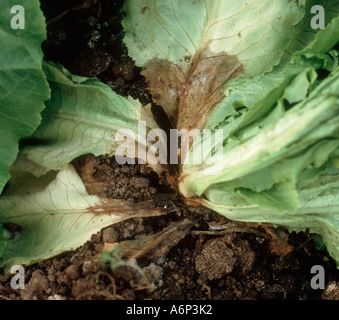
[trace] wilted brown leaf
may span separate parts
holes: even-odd
[[[239,61],[236,56],[230,56],[225,53],[213,54],[205,48],[197,53],[190,64],[177,65],[166,60],[152,59],[145,65],[142,73],[145,77],[154,102],[162,107],[168,116],[174,128],[191,130],[192,129],[202,129],[206,123],[208,116],[213,110],[215,106],[223,96],[223,87],[226,82],[244,72],[244,67]]]
[[[195,222],[186,218],[185,220],[173,222],[166,228],[160,232],[141,239],[129,240],[118,243],[109,244],[105,244],[103,250],[110,252],[120,247],[118,253],[121,258],[125,260],[133,259],[153,261],[166,255],[170,249],[176,245],[180,240],[184,238]]]

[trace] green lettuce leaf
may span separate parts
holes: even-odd
[[[208,165],[207,161],[199,165],[192,165],[185,166],[182,175],[182,180],[179,186],[181,191],[186,197],[201,196],[210,185],[222,183],[225,189],[237,190],[241,188],[250,189],[255,192],[266,190],[278,183],[291,182],[296,185],[299,176],[305,169],[318,169],[328,161],[333,153],[339,148],[339,68],[338,68],[304,99],[288,110],[279,109],[278,118],[274,113],[252,127],[248,128],[249,132],[244,132],[238,138],[228,142],[225,146],[220,146],[223,152],[215,156],[214,162]],[[274,209],[276,199],[269,203]],[[291,197],[291,206],[295,197]],[[249,196],[247,191],[245,196]]]
[[[185,196],[201,195],[213,184],[223,183],[224,188],[241,194],[251,203],[260,204],[264,207],[287,209],[297,208],[297,189],[308,184],[325,170],[338,147],[338,58],[338,52],[331,49],[334,44],[339,42],[339,16],[337,16],[327,23],[327,28],[321,31],[322,38],[313,32],[313,42],[309,40],[308,45],[297,51],[283,67],[279,66],[269,73],[262,76],[237,83],[230,89],[230,93],[212,116],[207,128],[221,129],[223,133],[223,145],[219,146],[219,159],[215,158],[209,166],[211,154],[200,152],[205,155],[202,165],[184,164],[180,189]],[[308,118],[316,109],[319,113],[320,117]],[[322,79],[320,72],[330,73],[329,77]],[[207,173],[217,169],[221,172],[211,175]],[[225,120],[220,122],[222,114]],[[195,148],[193,144],[190,156]],[[330,117],[325,120],[325,113]],[[339,3],[336,10],[339,14]],[[292,141],[288,137],[297,139]]]
[[[105,154],[124,156],[124,149],[119,153],[117,149],[122,143],[122,139],[118,139],[117,133],[121,132],[122,137],[126,136],[131,145],[138,141],[138,135],[142,129],[146,131],[151,118],[147,111],[147,107],[141,108],[139,101],[124,98],[115,93],[110,87],[104,84],[97,79],[76,76],[72,74],[62,66],[44,62],[44,69],[51,88],[51,98],[46,104],[46,108],[42,114],[42,123],[26,143],[15,162],[15,166],[23,170],[29,171],[37,176],[41,176],[52,170],[64,170],[73,159],[85,154],[93,154],[97,156]],[[144,122],[144,127],[140,129],[139,127]],[[146,162],[149,158],[141,158]],[[147,148],[145,140],[143,147]],[[133,158],[137,153],[132,153]]]
[[[306,5],[305,14],[303,18],[295,27],[295,32],[289,45],[285,51],[280,63],[280,69],[287,63],[288,63],[295,54],[308,51],[310,52],[323,53],[328,52],[338,41],[336,33],[338,27],[339,3],[335,0],[324,0],[320,3],[316,0],[307,0]],[[325,11],[324,20],[325,30],[313,29],[310,22],[315,15],[312,11],[312,6],[321,5]]]
[[[42,67],[42,56],[41,44],[46,38],[46,32],[45,28],[44,17],[40,9],[40,4],[38,0],[19,0],[15,2],[7,0],[3,0],[0,4],[0,43],[1,47],[0,64],[0,183],[0,193],[10,177],[9,170],[11,165],[15,160],[19,150],[19,140],[24,137],[31,135],[40,123],[41,119],[40,113],[44,108],[44,101],[49,99],[49,88]],[[11,19],[16,15],[11,13],[11,8],[15,5],[22,5],[25,10],[25,29],[12,29],[11,24]]]
[[[206,193],[208,200],[202,200],[204,205],[234,220],[249,222],[269,223],[286,227],[290,231],[307,231],[320,235],[322,238],[330,255],[336,260],[338,267],[339,247],[339,170],[332,167],[322,174],[312,183],[299,191],[298,196],[298,208],[296,212],[288,210],[280,211],[272,209],[265,209],[258,205],[253,204],[249,205],[242,196],[226,191],[222,187],[215,186],[209,189]]]
[[[316,4],[315,1],[308,1],[307,6],[306,13],[302,21],[296,26],[296,30],[290,43],[283,54],[282,61],[271,72],[251,78],[239,79],[228,86],[224,92],[225,97],[217,106],[209,118],[206,127],[213,129],[220,125],[224,126],[222,122],[230,122],[228,117],[237,116],[237,121],[240,127],[244,126],[253,119],[257,119],[264,115],[275,103],[291,80],[297,75],[302,72],[307,68],[320,69],[331,71],[335,68],[333,61],[327,54],[335,44],[339,42],[339,2],[330,0],[322,2],[326,13],[326,28],[323,30],[315,30],[311,28],[310,23],[312,16],[311,11],[311,7]],[[305,59],[302,58],[301,54],[312,55]],[[236,125],[232,124],[232,132]],[[236,110],[241,108],[241,114]],[[247,116],[247,111],[250,111]]]
[[[252,3],[245,0],[238,1],[222,0],[200,1],[160,0],[156,1],[144,0],[136,2],[128,0],[125,4],[126,17],[123,21],[123,25],[126,30],[126,36],[124,40],[129,50],[129,54],[133,57],[138,65],[142,66],[155,57],[179,64],[188,64],[184,56],[190,56],[190,63],[199,51],[208,47],[212,54],[223,52],[236,56],[245,65],[245,73],[251,75],[260,74],[271,69],[278,63],[294,32],[294,25],[298,23],[304,15],[305,1],[291,2],[287,4],[283,1],[263,1]]]

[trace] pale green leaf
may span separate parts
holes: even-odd
[[[204,1],[189,0],[185,1],[175,0],[150,0],[134,1],[128,0],[125,4],[126,15],[122,23],[126,32],[124,40],[131,56],[135,60],[137,65],[144,67],[143,73],[149,86],[154,102],[162,107],[167,114],[173,126],[179,129],[203,129],[211,113],[224,95],[223,88],[230,88],[234,82],[258,76],[270,71],[277,65],[292,39],[296,26],[305,14],[305,0],[296,2],[283,0],[247,1],[216,0]]]
[[[135,143],[138,138],[139,126],[143,125],[140,121],[145,120],[145,127],[150,119],[146,112],[142,112],[140,103],[131,99],[126,99],[116,93],[109,87],[98,80],[73,75],[61,66],[45,62],[44,67],[52,92],[51,99],[46,104],[46,108],[42,114],[42,122],[20,153],[15,165],[19,168],[30,171],[38,176],[45,174],[51,170],[62,170],[66,168],[67,164],[80,155],[89,154],[100,155],[107,154],[111,156],[116,154],[117,149],[122,143],[122,137],[126,136],[131,143]],[[138,154],[132,153],[133,159]],[[116,135],[121,133],[121,138]],[[33,140],[33,145],[28,144]]]
[[[7,239],[7,246],[1,258],[0,265],[9,269],[11,265],[22,264],[27,265],[44,260],[68,251],[74,250],[89,240],[93,234],[99,231],[104,227],[135,216],[148,216],[162,214],[156,210],[148,208],[144,205],[132,205],[122,200],[106,199],[93,195],[88,194],[83,182],[72,165],[68,165],[66,169],[56,173],[51,171],[46,175],[38,178],[29,173],[14,169],[8,190],[0,197],[0,219],[4,224],[11,223],[19,226],[20,231],[15,233],[15,237]]]
[[[332,168],[322,175],[315,181],[306,187],[300,190],[298,197],[299,202],[297,212],[286,210],[280,211],[272,209],[264,209],[257,205],[250,205],[245,202],[241,196],[226,192],[223,188],[213,187],[207,193],[209,200],[202,200],[204,205],[219,213],[224,215],[230,219],[247,222],[268,223],[283,226],[292,231],[308,231],[322,236],[324,242],[329,253],[336,261],[339,267],[339,246],[339,180],[338,169]]]

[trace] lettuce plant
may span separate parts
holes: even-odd
[[[201,163],[195,164],[190,161],[182,165],[179,178],[179,191],[187,198],[199,197],[202,204],[234,220],[273,223],[298,231],[308,229],[323,236],[327,248],[334,257],[339,257],[338,238],[338,201],[337,197],[339,130],[339,83],[338,52],[334,48],[339,41],[339,3],[335,1],[323,1],[326,14],[326,30],[313,30],[311,24],[311,8],[317,3],[313,1],[264,1],[258,2],[238,1],[236,5],[230,1],[145,1],[138,5],[128,0],[125,7],[128,14],[123,23],[126,30],[125,42],[131,55],[139,66],[143,67],[143,72],[156,103],[164,109],[175,128],[223,130],[223,141],[210,150],[203,150],[203,137],[197,137],[187,157],[198,149],[203,157]],[[319,76],[324,72],[326,77]]]
[[[37,68],[43,85],[46,77],[52,94],[48,101],[48,86],[36,89],[30,97],[37,110],[35,120],[42,116],[41,125],[34,131],[16,134],[15,141],[30,134],[36,143],[22,147],[18,155],[13,151],[5,166],[0,167],[4,185],[9,176],[9,164],[14,163],[8,189],[0,198],[0,218],[3,223],[14,223],[22,228],[21,233],[9,241],[1,263],[7,267],[12,264],[31,263],[54,256],[64,251],[76,248],[90,238],[91,234],[112,223],[131,217],[131,212],[137,213],[142,207],[89,195],[70,162],[78,156],[90,153],[96,155],[106,154],[123,156],[138,149],[137,157],[160,173],[165,172],[170,182],[183,199],[190,199],[234,220],[282,225],[292,231],[308,230],[322,236],[330,254],[339,262],[339,181],[339,69],[338,65],[339,23],[339,2],[334,0],[326,0],[321,3],[326,11],[324,29],[314,29],[312,9],[316,1],[263,0],[259,2],[220,0],[201,1],[193,0],[127,0],[124,5],[125,17],[122,22],[125,32],[124,40],[130,56],[141,68],[156,107],[164,109],[171,127],[182,132],[181,141],[191,136],[187,149],[181,144],[176,151],[169,147],[154,118],[149,105],[142,107],[138,101],[122,98],[98,80],[73,75],[62,66],[40,61]],[[183,160],[173,171],[161,152],[168,149]],[[16,103],[17,93],[13,90],[5,105],[1,101],[0,112]],[[32,44],[42,57],[37,41]],[[19,110],[14,118],[19,120],[23,115]],[[42,25],[34,34],[43,33]],[[35,2],[36,15],[41,14]],[[47,100],[45,110],[42,104],[43,100]],[[198,154],[200,161],[193,161]]]

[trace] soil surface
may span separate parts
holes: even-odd
[[[334,262],[325,250],[316,250],[314,235],[306,233],[289,234],[281,228],[275,229],[265,226],[242,224],[231,221],[205,208],[189,206],[178,200],[164,178],[158,176],[144,165],[120,165],[112,158],[105,156],[95,158],[89,155],[74,161],[80,172],[83,165],[88,161],[93,164],[89,182],[97,181],[105,186],[101,190],[106,197],[124,199],[133,203],[149,201],[163,212],[162,216],[131,219],[106,228],[92,237],[91,241],[74,251],[25,268],[25,289],[11,289],[10,282],[12,275],[0,274],[0,298],[8,300],[65,300],[88,299],[94,300],[117,299],[133,300],[156,299],[172,299],[183,300],[200,299],[251,300],[274,299],[300,300],[311,299],[339,299],[339,273]],[[103,0],[91,1],[62,0],[58,1],[40,0],[48,23],[48,38],[43,47],[46,59],[62,64],[74,74],[99,78],[116,92],[126,97],[130,95],[144,105],[152,101],[139,68],[135,66],[122,42],[123,32],[121,25],[122,14],[122,1]],[[310,268],[315,265],[321,265],[325,268],[326,289],[313,290],[310,285],[313,275]],[[104,256],[100,255],[104,248],[113,252]],[[114,249],[117,242],[121,244],[119,252]],[[161,120],[161,109],[154,108],[158,110],[157,117]]]

